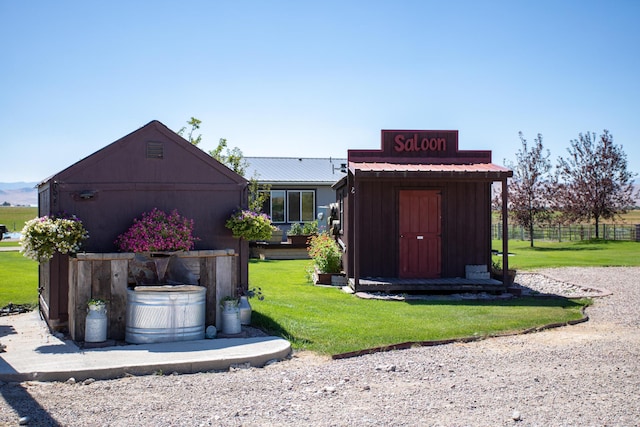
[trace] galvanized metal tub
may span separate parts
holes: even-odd
[[[127,290],[127,302],[125,336],[125,342],[137,344],[195,340],[204,339],[205,333],[205,321],[206,287],[189,286],[145,286]]]

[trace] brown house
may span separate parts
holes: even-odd
[[[117,252],[114,242],[142,213],[156,208],[169,212],[176,208],[181,215],[194,220],[194,235],[199,238],[194,249],[233,249],[239,256],[236,273],[240,283],[247,284],[248,243],[232,237],[231,232],[223,225],[235,208],[247,206],[247,181],[237,174],[157,121],[153,121],[50,177],[38,186],[40,216],[62,213],[74,214],[83,221],[91,236],[83,245],[82,251],[98,253]],[[68,256],[56,254],[51,261],[40,265],[40,299],[41,309],[50,326],[54,328],[64,327],[69,317],[69,287]]]
[[[458,151],[458,131],[412,131],[382,130],[381,150],[348,150],[348,175],[334,185],[339,206],[341,229],[340,242],[345,249],[344,268],[355,290],[376,290],[395,291],[418,290],[450,291],[473,290],[498,290],[502,282],[488,278],[491,262],[491,183],[501,180],[505,199],[507,178],[512,176],[512,171],[491,163],[491,151]],[[509,267],[506,255],[503,259],[504,268]],[[503,252],[507,254],[505,237]]]

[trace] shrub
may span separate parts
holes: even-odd
[[[318,270],[322,273],[339,273],[341,270],[341,263],[342,251],[336,242],[326,233],[322,233],[311,238],[309,245],[308,252]]]
[[[303,228],[301,224],[296,222],[297,223],[293,223],[287,233],[288,237],[289,236],[303,235]]]
[[[152,211],[143,213],[141,219],[135,218],[133,224],[125,233],[118,236],[115,242],[114,242],[119,250],[125,252],[138,252],[191,250],[198,239],[193,236],[193,221],[182,216],[174,209],[168,216],[164,211],[154,208]]]
[[[307,222],[303,225],[302,234],[307,235],[313,235],[318,234],[318,222],[316,219],[315,221]]]

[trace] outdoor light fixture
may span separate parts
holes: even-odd
[[[347,171],[347,164],[345,163],[341,163],[339,167],[337,167],[334,165],[332,165],[332,170],[334,174],[336,170],[338,170],[343,173],[346,173]]]
[[[93,190],[84,190],[79,193],[79,197],[84,200],[89,200],[93,198],[94,197],[96,192]]]

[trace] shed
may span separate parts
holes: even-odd
[[[182,215],[194,221],[194,234],[198,239],[195,250],[231,249],[240,256],[235,264],[236,279],[246,285],[248,276],[248,243],[240,239],[235,239],[224,223],[234,210],[247,205],[247,181],[243,178],[159,122],[155,120],[48,178],[38,185],[39,216],[62,213],[74,214],[82,220],[91,237],[82,245],[82,251],[99,253],[116,252],[115,241],[118,235],[127,230],[135,218],[155,208],[169,212],[175,209]],[[66,327],[69,317],[69,256],[56,254],[51,261],[40,265],[39,281],[41,310],[50,327],[58,329]]]
[[[335,184],[341,225],[339,241],[346,251],[342,264],[354,290],[397,291],[500,291],[505,283],[489,278],[488,273],[491,264],[491,184],[496,181],[502,182],[503,196],[506,201],[507,178],[512,176],[512,171],[491,163],[491,151],[463,151],[458,149],[458,131],[422,130],[382,130],[380,150],[348,150],[348,175]],[[508,269],[507,239],[503,237],[503,268]],[[506,223],[506,212],[502,213]]]

